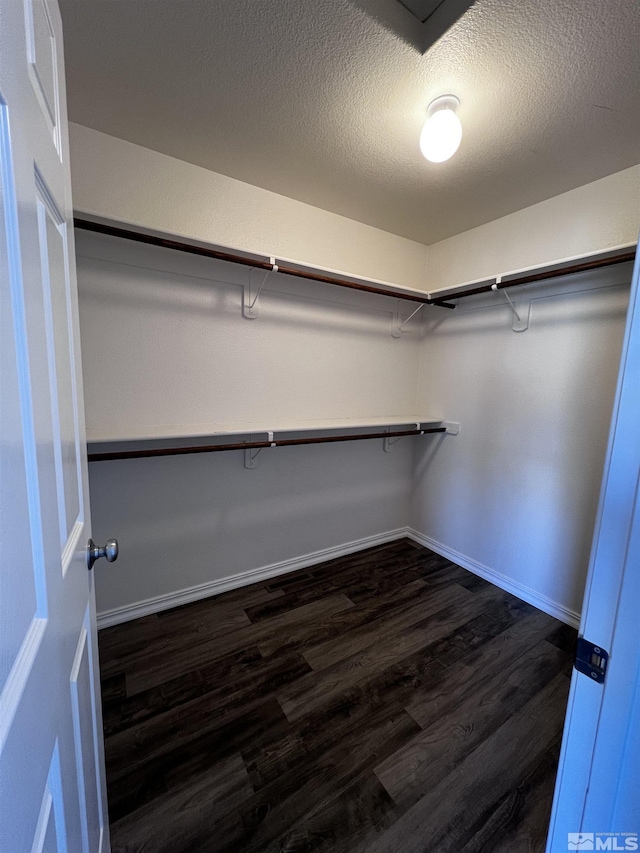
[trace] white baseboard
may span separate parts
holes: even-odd
[[[407,537],[554,617],[577,628],[580,621],[580,614],[570,610],[531,589],[484,565],[408,527],[404,527],[340,545],[334,546],[291,559],[250,570],[234,575],[98,613],[97,626],[101,629],[215,595],[344,556],[375,546]]]
[[[295,558],[268,565],[209,582],[98,613],[97,618],[97,628],[101,629],[205,598],[311,566],[409,536],[409,528],[399,528],[394,530],[364,538],[341,545],[330,547]]]
[[[565,607],[530,588],[517,582],[501,573],[486,566],[465,555],[450,548],[409,527],[406,534],[414,541],[435,552],[493,584],[567,624],[578,628],[580,621],[580,614]]]

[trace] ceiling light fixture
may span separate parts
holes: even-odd
[[[460,144],[462,135],[462,127],[456,111],[460,103],[459,99],[453,95],[444,95],[433,100],[429,105],[427,111],[428,117],[421,132],[420,141],[420,146],[422,153],[427,160],[437,163],[446,161],[456,152]]]

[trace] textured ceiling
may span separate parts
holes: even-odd
[[[431,243],[640,162],[640,5],[634,0],[480,0],[424,55],[365,11],[366,3],[328,0],[60,0],[64,24],[70,120],[242,180],[422,242]],[[459,152],[447,163],[433,165],[422,158],[417,144],[427,105],[435,96],[451,92],[459,97],[464,136]]]

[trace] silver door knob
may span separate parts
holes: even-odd
[[[118,544],[117,540],[113,539],[108,540],[105,546],[101,548],[95,545],[92,539],[89,538],[87,552],[87,565],[89,570],[91,570],[96,560],[103,557],[109,562],[115,561],[118,556]]]

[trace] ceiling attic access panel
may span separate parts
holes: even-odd
[[[365,11],[368,15],[391,31],[422,54],[426,53],[434,43],[440,39],[445,33],[473,4],[475,0],[351,0],[354,4]]]
[[[445,0],[397,0],[416,17],[420,23],[424,24]]]

